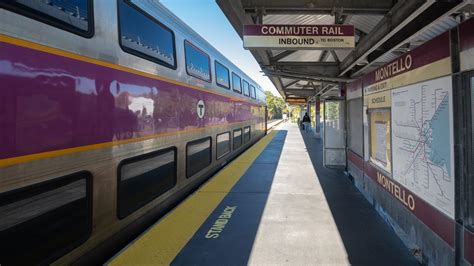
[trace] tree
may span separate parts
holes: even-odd
[[[326,105],[327,110],[326,111],[327,118],[326,116],[327,121],[328,120],[332,120],[334,121],[339,119],[339,104],[335,102],[330,102],[326,103]]]
[[[275,96],[269,91],[265,91],[266,101],[267,101],[268,119],[280,119],[282,118],[282,114],[287,112],[287,107],[283,99],[279,96]]]
[[[292,106],[291,113],[291,122],[293,123],[297,123],[298,119],[302,119],[300,118],[301,108],[300,106],[299,106]]]

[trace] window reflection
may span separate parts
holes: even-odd
[[[241,82],[241,78],[237,75],[234,73],[232,73],[232,78],[233,90],[237,92],[242,93]]]
[[[89,11],[90,0],[12,0],[6,1],[0,1],[0,5],[4,5],[8,7],[13,7],[15,12],[21,13],[28,16],[33,16],[33,18],[41,20],[46,19],[46,23],[51,23],[56,26],[61,27],[64,25],[70,26],[82,32],[86,32],[89,31],[89,20],[90,16]],[[61,25],[55,25],[59,22]]]
[[[120,32],[121,36],[120,40],[122,45],[123,46],[148,57],[151,57],[166,65],[174,67],[175,65],[174,50],[174,37],[172,32],[154,20],[141,13],[131,4],[127,4],[125,0],[121,0],[120,3]]]
[[[245,96],[249,96],[250,95],[249,92],[249,83],[245,80],[243,80],[243,91]]]
[[[206,81],[211,81],[210,74],[210,61],[209,56],[188,42],[186,40],[185,45],[186,69],[188,74],[190,75]]]
[[[162,150],[142,155],[132,158],[124,160],[119,167],[119,183],[117,199],[118,201],[118,217],[123,218],[144,206],[146,204],[170,190],[176,185],[176,151],[174,147],[170,149]]]
[[[229,75],[229,71],[226,67],[219,63],[220,62],[215,61],[216,80],[216,83],[219,85],[229,89],[230,88]]]
[[[250,126],[248,126],[244,128],[244,142],[246,142],[250,141],[251,136],[250,133]]]
[[[256,88],[252,85],[250,85],[250,94],[251,98],[255,99],[256,97]]]
[[[217,136],[217,148],[216,146],[217,159],[221,158],[225,155],[230,152],[230,132],[225,132],[227,133],[222,133],[218,135]]]
[[[242,144],[242,129],[237,129],[233,131],[233,148],[235,149],[239,148]]]
[[[187,176],[188,178],[192,176],[208,166],[211,162],[211,137],[206,138],[188,143],[186,149],[187,149],[186,168]]]

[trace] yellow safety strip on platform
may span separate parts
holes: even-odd
[[[230,191],[237,182],[274,137],[277,131],[273,131],[250,148],[230,164],[213,177],[196,192],[189,197],[166,216],[133,242],[115,257],[108,262],[108,265],[169,265],[191,239],[201,226]]]

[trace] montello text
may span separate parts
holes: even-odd
[[[377,173],[377,182],[384,188],[400,201],[411,210],[413,211],[415,208],[415,200],[413,196],[403,188],[398,185],[388,178],[386,177],[382,174],[378,172]]]
[[[407,70],[409,70],[412,66],[412,58],[410,54],[409,54],[404,57],[402,57],[395,61],[375,71],[375,80],[376,82],[384,79],[389,78]]]

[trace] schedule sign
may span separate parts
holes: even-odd
[[[306,103],[306,99],[304,98],[288,98],[285,100],[289,103]]]
[[[354,25],[271,25],[267,25],[244,25],[244,34],[243,38],[244,44],[244,48],[251,49],[261,48],[270,49],[330,49],[355,48]]]

